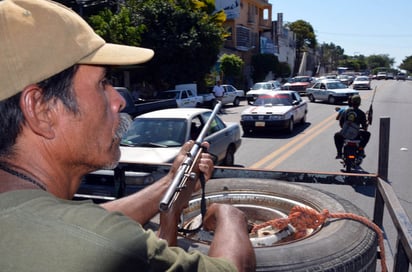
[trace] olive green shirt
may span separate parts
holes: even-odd
[[[125,271],[236,271],[235,267],[227,260],[209,257],[197,251],[189,253],[178,247],[169,247],[165,241],[158,238],[153,231],[144,229],[141,225],[133,221],[120,213],[110,212],[89,201],[70,201],[59,199],[48,193],[40,190],[19,190],[0,194],[0,271],[22,272],[27,271]]]

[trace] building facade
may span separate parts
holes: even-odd
[[[272,6],[268,0],[216,0],[215,4],[217,10],[224,10],[226,14],[227,18],[225,25],[229,35],[224,44],[221,54],[235,54],[242,58],[245,64],[243,74],[245,81],[244,86],[238,86],[247,90],[253,83],[251,80],[251,59],[253,55],[264,52],[267,53],[275,53],[274,43],[271,37],[267,37],[264,33],[270,33],[272,29]]]

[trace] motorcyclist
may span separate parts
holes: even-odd
[[[344,124],[349,121],[356,123],[359,127],[358,136],[356,137],[360,140],[359,147],[359,155],[365,157],[364,149],[366,146],[370,138],[370,132],[367,131],[368,125],[365,112],[359,109],[361,102],[361,98],[359,95],[355,95],[350,99],[351,104],[340,116],[339,120],[339,124],[342,129]],[[342,158],[342,150],[345,137],[343,136],[341,131],[334,134],[334,139],[337,152],[336,159]]]

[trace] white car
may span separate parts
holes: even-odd
[[[120,163],[144,162],[149,163],[169,163],[173,161],[184,143],[191,139],[195,140],[211,114],[213,110],[201,108],[174,108],[155,111],[141,115],[135,118],[128,130],[124,135],[121,142],[121,154]],[[238,123],[224,123],[217,114],[212,123],[204,140],[210,143],[209,151],[216,159],[215,163],[225,165],[234,165],[234,155],[241,143],[240,131],[240,127]]]
[[[153,111],[136,117],[122,139],[120,148],[121,152],[120,163],[127,165],[127,163],[152,163],[156,164],[163,163],[171,163],[175,159],[183,144],[190,139],[196,140],[198,135],[212,112],[210,109],[198,108],[176,108]],[[216,164],[234,166],[234,155],[241,144],[240,125],[237,123],[224,123],[217,115],[213,121],[205,139],[211,144],[208,152],[214,156]],[[95,185],[114,187],[115,183],[114,178],[114,170],[97,170],[85,176],[84,180],[83,189],[90,185],[93,189]],[[146,172],[138,172],[131,170],[125,172],[125,182],[132,191],[134,187],[140,188],[149,185],[158,179],[150,173]],[[82,193],[88,192],[85,188]]]
[[[276,86],[275,83],[271,82],[267,81],[269,82],[258,82],[254,84],[251,88],[246,94],[246,98],[249,104],[251,104],[256,100],[259,95],[274,91],[277,89],[280,89],[280,86]]]
[[[357,76],[354,80],[352,84],[352,88],[356,90],[361,89],[371,90],[371,82],[369,77],[367,76]]]
[[[241,121],[240,121],[244,134],[248,135],[252,132],[265,130],[274,130],[285,129],[287,132],[292,133],[294,129],[294,125],[297,123],[305,124],[308,110],[307,102],[302,99],[298,92],[294,91],[288,91],[276,91],[259,96],[256,100],[253,105],[244,110],[241,114]]]
[[[349,88],[344,84],[338,80],[330,79],[324,79],[318,81],[311,87],[306,89],[306,93],[308,97],[311,102],[315,102],[318,100],[327,102],[331,104],[334,104],[346,101],[348,101],[349,97],[360,94],[359,92],[353,89]]]
[[[177,90],[170,90],[161,92],[158,97],[161,99],[175,99],[176,103],[179,108],[189,108],[200,107],[204,104],[204,100],[203,96],[197,95],[193,90],[189,89],[179,89]]]
[[[224,105],[233,103],[232,104],[235,106],[239,106],[241,99],[245,98],[245,94],[243,90],[240,90],[236,89],[233,85],[227,84],[223,84],[225,85],[221,85],[224,89],[224,94],[222,98],[222,104]]]

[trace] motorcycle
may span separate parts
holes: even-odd
[[[343,150],[342,164],[343,164],[345,172],[351,172],[355,170],[359,170],[361,164],[365,155],[359,150],[359,146],[360,140],[358,139],[344,139]]]
[[[343,164],[345,173],[346,172],[352,172],[360,169],[360,166],[362,162],[364,157],[365,157],[364,152],[359,150],[360,139],[359,138],[359,128],[356,129],[356,134],[357,136],[351,139],[347,138],[344,139],[343,146],[343,150],[341,163]],[[340,115],[345,109],[339,108],[341,107],[336,107],[335,110],[339,113],[335,120],[339,120]]]

